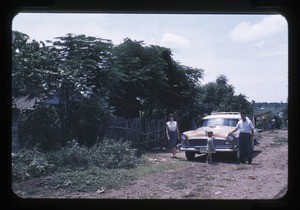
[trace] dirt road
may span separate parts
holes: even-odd
[[[67,195],[57,194],[50,197],[80,198],[107,199],[225,199],[276,199],[282,197],[286,193],[288,185],[288,139],[287,130],[275,130],[261,133],[260,145],[255,147],[252,164],[237,164],[231,155],[227,154],[215,154],[213,157],[214,164],[207,164],[205,161],[206,155],[197,155],[195,161],[187,161],[184,152],[178,152],[178,159],[171,158],[171,152],[155,152],[145,154],[145,157],[157,164],[165,164],[169,161],[178,164],[178,168],[165,170],[138,178],[130,183],[117,189],[105,189],[95,192],[82,192],[68,193]],[[15,186],[16,191],[21,192],[31,187],[23,184],[19,184]],[[31,197],[40,197],[38,194]]]
[[[179,163],[184,162],[184,166],[177,169],[168,170],[141,178],[137,179],[132,183],[119,189],[110,189],[102,192],[84,193],[75,193],[69,196],[76,198],[101,198],[124,199],[276,199],[281,197],[287,192],[288,164],[287,130],[277,130],[273,131],[266,131],[261,134],[260,145],[255,148],[253,161],[251,165],[247,164],[238,164],[233,161],[232,156],[228,155],[215,154],[213,158],[214,164],[206,164],[204,155],[196,156],[196,161],[187,161],[184,152],[178,152],[178,159],[170,158],[170,153],[166,152],[147,154],[150,161],[154,161],[158,164],[168,161],[174,161]]]

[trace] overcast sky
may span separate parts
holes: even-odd
[[[39,41],[52,40],[59,36],[64,36],[68,33],[79,34],[112,40],[113,44],[120,44],[125,37],[138,41],[143,41],[147,45],[157,45],[170,48],[176,61],[184,65],[205,70],[202,85],[215,80],[220,73],[226,76],[229,84],[235,86],[235,93],[247,95],[247,101],[266,102],[287,102],[288,94],[288,26],[284,17],[280,15],[235,15],[169,14],[75,14],[35,13],[20,13],[13,20],[12,29],[26,34],[32,39]]]

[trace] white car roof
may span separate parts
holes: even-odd
[[[240,113],[238,112],[214,112],[212,113],[210,114],[212,115],[209,115],[203,118],[203,119],[207,119],[222,118],[238,119],[242,118],[240,117]]]

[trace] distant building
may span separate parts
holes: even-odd
[[[12,104],[12,151],[14,151],[18,149],[19,147],[19,128],[20,114],[25,111],[28,110],[33,110],[35,105],[40,99],[35,97],[36,98],[29,98],[28,96],[24,96],[22,97],[21,97],[13,99]]]
[[[12,126],[11,130],[12,134],[12,151],[16,151],[19,147],[20,145],[19,136],[20,116],[25,112],[32,110],[34,110],[36,106],[42,102],[48,104],[55,105],[59,104],[59,99],[55,96],[51,97],[37,98],[39,97],[29,98],[29,96],[23,96],[18,98],[13,99],[12,104]]]
[[[282,122],[284,127],[287,127],[286,120],[287,122],[287,116],[285,116],[287,113],[288,103],[269,103],[264,102],[260,103],[255,103],[254,106],[254,114],[255,120],[257,124],[256,126],[261,128],[262,129],[266,130],[273,129],[274,127],[274,122],[272,125],[272,120],[271,118],[275,116],[279,118]]]

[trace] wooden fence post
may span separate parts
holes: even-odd
[[[164,119],[150,119],[146,118],[142,120],[141,118],[127,119],[118,117],[120,118],[115,118],[111,119],[109,125],[108,123],[107,129],[104,135],[106,138],[113,139],[122,139],[125,141],[131,141],[134,146],[143,147],[143,148],[148,147],[158,147],[165,146],[165,141],[163,141],[165,138],[165,124]]]

